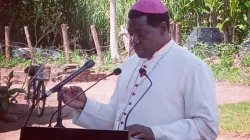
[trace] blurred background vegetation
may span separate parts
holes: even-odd
[[[60,32],[60,26],[63,22],[69,26],[69,33],[71,38],[76,37],[81,48],[93,48],[93,43],[90,32],[90,25],[95,24],[101,31],[100,35],[102,38],[102,45],[109,45],[109,14],[109,0],[31,0],[1,0],[0,5],[0,28],[1,34],[4,31],[4,26],[11,26],[11,40],[18,42],[25,42],[25,37],[23,29],[24,26],[28,26],[30,31],[33,42],[36,42],[40,36],[42,36],[46,31],[50,33],[39,43],[40,45],[49,46],[53,45],[58,47],[62,42]],[[235,43],[241,43],[250,31],[250,0],[163,0],[170,12],[171,21],[180,22],[182,27],[182,35],[189,35],[193,28],[197,26],[214,27],[219,27],[224,32],[228,39],[228,42]],[[126,23],[128,10],[136,0],[117,0],[117,15],[118,27]],[[4,34],[0,35],[0,40],[4,41]]]
[[[70,47],[74,49],[72,52],[72,59],[74,63],[82,63],[81,49],[90,49],[94,48],[94,43],[91,35],[90,26],[94,24],[98,28],[101,46],[109,46],[110,20],[110,0],[20,0],[0,0],[0,43],[4,45],[4,26],[10,26],[10,38],[12,43],[15,42],[20,47],[25,47],[26,41],[23,27],[28,25],[32,41],[35,47],[50,48],[56,48],[60,50],[61,55],[57,60],[47,59],[37,56],[40,61],[49,62],[56,62],[62,65],[65,61],[62,45],[61,24],[67,24],[68,28],[70,43]],[[242,49],[243,44],[249,43],[250,39],[246,37],[250,32],[250,0],[162,0],[168,8],[172,22],[177,22],[181,23],[182,31],[182,45],[186,42],[194,27],[200,26],[205,27],[218,27],[224,36],[224,43],[215,45],[213,48],[204,43],[198,42],[195,47],[189,49],[195,54],[209,63],[215,72],[216,78],[221,79],[226,79],[235,82],[250,83],[249,70],[250,72],[250,53],[246,50]],[[137,0],[116,0],[118,33],[121,25],[126,25],[128,11],[132,5]],[[0,67],[26,66],[31,62],[21,58],[12,58],[9,63],[5,63],[5,58],[3,53],[0,57],[1,62]],[[110,70],[117,66],[112,63],[109,49],[104,49],[104,57],[105,63],[101,70]],[[118,37],[118,45],[121,49],[123,45],[120,37]],[[94,52],[90,57],[96,59],[96,53]],[[213,56],[210,55],[211,51],[215,52]]]

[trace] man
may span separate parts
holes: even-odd
[[[111,129],[122,130],[126,129],[130,131],[131,136],[137,139],[154,140],[191,140],[206,139],[211,140],[217,138],[219,123],[218,110],[216,102],[215,83],[212,71],[206,63],[185,49],[177,45],[169,36],[169,18],[167,8],[158,0],[139,0],[133,6],[129,13],[128,27],[131,43],[136,54],[130,57],[121,67],[122,72],[118,79],[115,90],[108,104],[103,104],[92,99],[88,98],[84,94],[80,99],[69,105],[76,109],[73,116],[73,122],[78,125],[91,129]],[[66,95],[65,103],[74,96],[83,90],[79,87],[63,88]],[[144,76],[139,74],[139,68],[144,68],[152,81],[152,87],[146,92],[147,89],[150,85],[150,81]]]

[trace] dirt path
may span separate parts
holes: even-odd
[[[18,99],[19,102],[11,107],[10,114],[14,114],[18,116],[18,121],[13,123],[6,123],[0,121],[0,140],[18,140],[20,136],[20,129],[23,125],[29,112],[26,104],[23,98],[23,96],[19,96]],[[216,86],[217,94],[217,100],[218,104],[232,103],[250,100],[250,88],[245,86],[239,86],[233,85],[223,82],[217,82]],[[116,77],[113,77],[101,82],[94,87],[86,93],[88,96],[101,102],[107,103],[114,90],[116,79]],[[46,105],[46,109],[42,117],[38,117],[34,111],[28,124],[28,126],[43,126],[48,127],[48,122],[51,116],[52,112],[54,112],[57,108],[56,93],[47,98]],[[250,139],[249,135],[245,134],[220,132],[218,140],[245,140]],[[71,108],[67,107],[63,110],[63,125],[68,128],[81,128],[71,123]],[[73,83],[69,85],[75,85],[83,87],[85,89],[90,86],[92,82],[90,83]],[[51,88],[55,83],[50,83],[47,85],[47,89]],[[56,122],[54,118],[52,125],[55,126]],[[15,85],[16,87],[20,87],[22,85]]]

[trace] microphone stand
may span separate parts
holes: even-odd
[[[58,104],[58,110],[55,111],[52,115],[49,122],[49,126],[47,127],[51,127],[52,121],[53,118],[56,113],[58,112],[58,116],[61,112],[62,108],[63,108],[73,101],[81,95],[90,89],[102,80],[112,75],[119,75],[121,72],[122,71],[117,69],[113,71],[114,72],[110,74],[105,76],[97,81],[92,85],[86,89],[82,92],[77,95],[69,101],[62,106],[61,105],[62,102],[61,101],[59,106]],[[60,120],[58,122],[58,118],[57,117],[57,122],[59,126]],[[63,96],[63,93],[60,94]],[[62,99],[61,97],[60,99]],[[60,105],[60,109],[59,107]]]
[[[61,116],[62,111],[63,93],[61,87],[58,91],[57,95],[58,105],[58,111],[57,122],[55,126],[53,127],[65,128],[62,123],[62,116],[61,118],[62,114]]]

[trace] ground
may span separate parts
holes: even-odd
[[[17,115],[19,121],[8,123],[0,121],[0,140],[18,140],[20,136],[20,128],[23,126],[29,112],[28,108],[22,94],[17,99],[19,103],[13,105],[10,110],[10,114]],[[222,104],[239,102],[244,101],[250,101],[250,88],[246,86],[240,85],[236,85],[230,84],[226,82],[221,82],[217,81],[216,84],[217,96],[217,100],[218,104]],[[86,95],[97,100],[104,103],[107,103],[115,87],[116,77],[112,77],[107,79],[101,82],[87,92],[86,91]],[[47,98],[46,105],[46,109],[42,117],[38,117],[35,110],[32,115],[28,123],[28,126],[43,126],[47,127],[50,118],[52,113],[57,109],[57,94],[53,94]],[[220,132],[220,136],[216,139],[221,140],[246,140],[250,139],[249,134],[240,133],[234,132]],[[68,128],[81,128],[71,123],[71,116],[72,108],[67,107],[62,112],[63,118],[63,125]],[[77,85],[82,87],[85,89],[90,86],[93,82],[83,83],[72,83],[68,85]],[[57,83],[47,83],[47,89],[51,89],[50,88]],[[21,87],[21,85],[16,84],[15,87]],[[55,125],[56,123],[55,118],[52,124]]]

